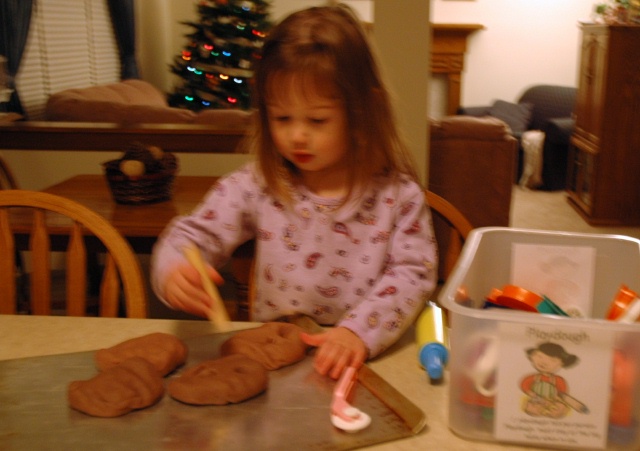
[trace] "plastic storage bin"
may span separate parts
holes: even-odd
[[[450,331],[450,372],[449,427],[457,434],[466,439],[531,445],[546,448],[640,450],[638,421],[640,417],[640,323],[623,324],[605,319],[611,302],[622,283],[637,293],[640,288],[640,240],[616,235],[582,234],[506,228],[481,228],[472,231],[454,270],[439,294],[439,303],[449,311]],[[514,283],[514,259],[519,259],[520,274],[528,264],[541,266],[551,280],[575,277],[591,296],[581,308],[582,317],[569,317],[502,309],[483,309],[484,301],[492,289]],[[516,250],[524,247],[536,253],[559,249],[568,262],[575,261],[577,274],[568,274],[566,265],[546,266],[534,258],[523,258]],[[527,391],[525,382],[531,376],[537,381],[537,393]],[[550,356],[541,351],[554,349]],[[578,273],[588,267],[589,274]],[[523,287],[536,292],[538,287]],[[546,358],[551,367],[543,367]],[[591,257],[584,260],[584,252]]]

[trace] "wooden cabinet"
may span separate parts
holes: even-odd
[[[576,126],[571,142],[568,177],[568,187],[569,201],[586,220],[592,225],[640,225],[640,26],[583,25],[582,30],[582,39],[575,112]]]

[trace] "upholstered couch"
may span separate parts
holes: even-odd
[[[500,120],[490,117],[478,118],[467,116],[448,116],[437,120],[430,120],[429,172],[428,185],[430,190],[443,197],[460,210],[474,227],[497,226],[509,226],[513,183],[516,165],[517,141],[511,134],[508,125]],[[434,220],[434,224],[440,248],[446,247],[447,234],[443,225]],[[440,256],[446,255],[445,249],[441,249]]]
[[[477,116],[490,116],[498,118],[504,121],[510,126],[513,136],[520,141],[523,133],[528,130],[541,130],[545,135],[542,156],[542,167],[541,172],[542,184],[537,188],[547,190],[561,190],[566,188],[566,183],[569,143],[574,126],[573,112],[576,98],[577,89],[572,87],[549,85],[535,85],[525,90],[516,103],[498,100],[490,106],[460,107],[458,114]],[[519,180],[523,167],[523,147],[519,145],[518,167],[515,179]]]
[[[54,121],[87,122],[106,122],[127,125],[132,124],[155,123],[186,124],[214,124],[232,127],[249,125],[252,114],[241,110],[204,110],[197,113],[190,110],[169,107],[164,94],[148,82],[134,78],[116,83],[61,91],[50,96],[46,105],[45,112],[47,120]]]

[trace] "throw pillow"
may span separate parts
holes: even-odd
[[[522,175],[519,181],[520,188],[536,188],[542,185],[542,162],[545,133],[539,130],[527,130],[522,135],[522,145],[524,158]]]
[[[501,120],[508,124],[514,135],[520,135],[527,130],[532,116],[533,108],[533,104],[529,103],[522,103],[516,104],[497,99],[490,108],[488,114],[491,116]]]

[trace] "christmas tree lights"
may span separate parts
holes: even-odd
[[[200,0],[196,6],[200,18],[199,22],[182,22],[193,28],[193,32],[187,35],[189,42],[171,65],[171,71],[182,79],[168,99],[171,106],[185,108],[197,111],[208,108],[224,109],[229,108],[249,109],[251,105],[251,83],[254,63],[259,58],[263,42],[271,26],[269,19],[270,0]]]

